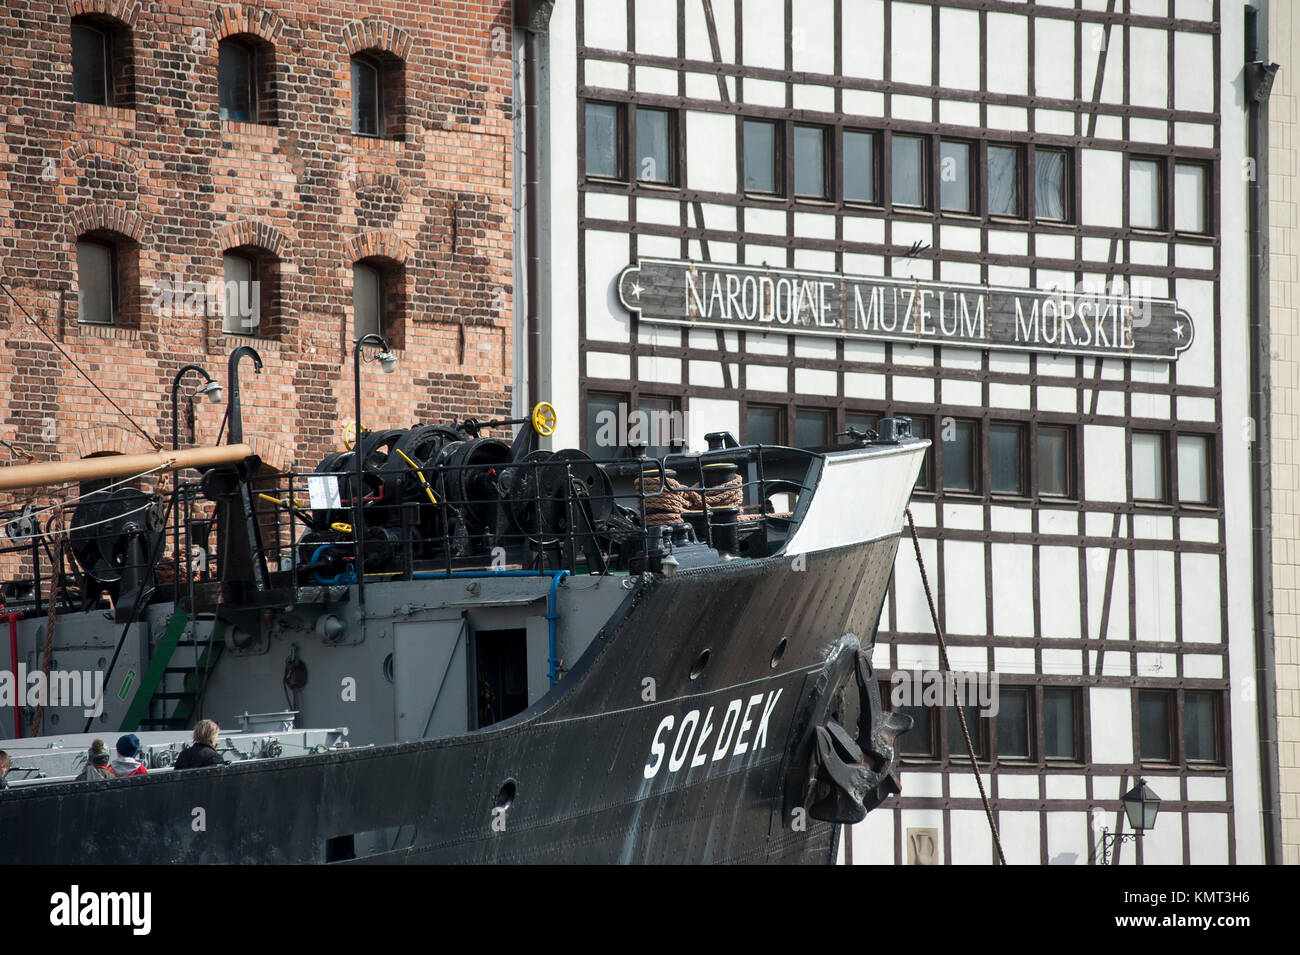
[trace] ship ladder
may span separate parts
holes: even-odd
[[[154,650],[151,659],[121,726],[121,732],[132,732],[143,727],[153,729],[188,729],[211,672],[216,665],[224,648],[223,624],[211,614],[195,614],[193,620],[214,620],[210,639],[195,639],[188,615],[178,609],[173,614],[165,631]],[[186,664],[174,659],[179,648],[190,648],[193,659]],[[180,690],[168,690],[168,676],[181,677]],[[151,716],[154,703],[160,703],[164,715]],[[175,704],[167,714],[168,703]]]

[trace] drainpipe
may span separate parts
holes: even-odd
[[[529,411],[540,401],[539,388],[541,345],[541,297],[539,293],[541,264],[540,167],[541,135],[539,114],[540,74],[544,38],[554,4],[551,0],[515,0],[516,25],[524,31],[523,59],[524,85],[524,147],[525,169],[524,205],[526,260],[525,285],[525,317],[527,397]]]
[[[18,647],[17,622],[23,615],[18,612],[8,612],[0,613],[0,617],[8,620],[10,656],[12,675],[15,682],[15,690],[13,710],[14,732],[14,739],[22,738],[20,695],[17,685],[18,673]]]
[[[1245,76],[1248,110],[1248,155],[1255,161],[1255,175],[1248,185],[1249,243],[1249,305],[1251,414],[1257,426],[1251,450],[1252,532],[1256,690],[1264,860],[1265,864],[1281,863],[1281,816],[1276,701],[1271,519],[1271,452],[1269,248],[1268,171],[1268,100],[1278,65],[1257,60],[1246,64]],[[1266,36],[1266,25],[1260,23],[1260,34]]]

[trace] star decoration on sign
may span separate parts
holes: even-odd
[[[1174,331],[1177,338],[1182,339],[1184,334],[1184,325],[1180,322],[1175,324]]]
[[[630,287],[630,290],[633,296],[638,300],[640,299],[641,293],[644,289],[640,284],[634,281]]]

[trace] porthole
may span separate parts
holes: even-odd
[[[771,657],[770,663],[770,667],[774,669],[777,668],[784,656],[788,646],[788,637],[782,637],[775,649]]]
[[[691,668],[689,675],[691,680],[695,680],[702,674],[708,663],[712,652],[708,649],[704,649],[701,653]]]

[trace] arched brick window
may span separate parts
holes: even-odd
[[[405,63],[401,58],[390,52],[374,48],[351,55],[352,123],[352,132],[357,135],[400,140],[404,138],[405,126]]]
[[[405,313],[404,266],[386,257],[372,256],[353,263],[353,321],[352,338],[356,340],[369,333],[379,334],[387,339],[392,347],[401,347]]]
[[[223,300],[222,305],[223,329],[227,334],[242,335],[266,338],[277,338],[281,335],[283,320],[280,294],[280,260],[273,252],[257,246],[243,245],[226,251],[223,255]]]
[[[134,71],[131,29],[119,20],[100,14],[74,16],[71,25],[71,55],[73,98],[75,102],[127,108],[134,108]]]
[[[241,34],[222,39],[218,48],[219,115],[221,119],[268,125],[274,125],[276,121],[276,109],[274,79],[275,69],[275,46],[253,34]]]
[[[106,230],[94,230],[78,235],[75,245],[75,269],[77,296],[77,319],[84,324],[138,327],[138,267],[137,244],[127,236]]]

